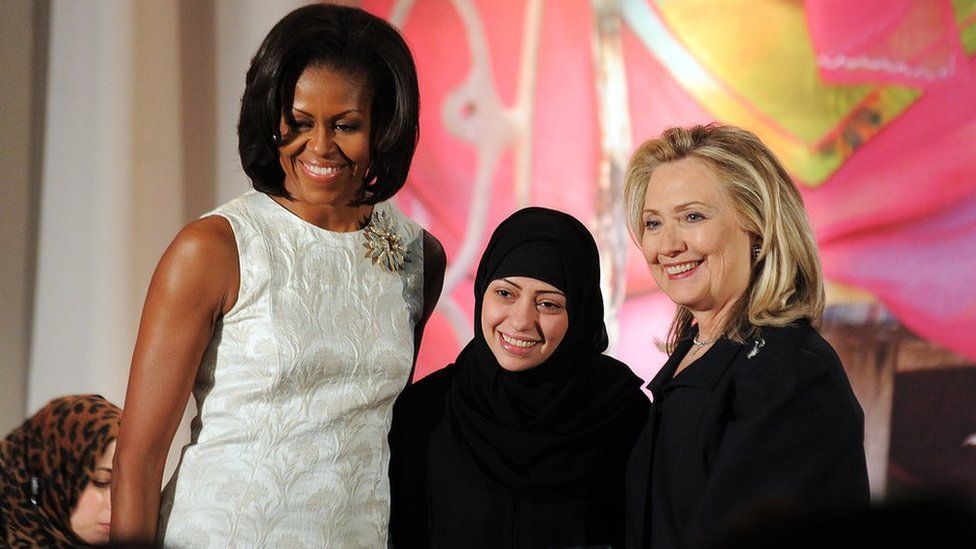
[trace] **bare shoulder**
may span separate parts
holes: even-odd
[[[174,261],[178,267],[187,268],[200,267],[212,272],[228,269],[236,270],[237,260],[237,247],[233,231],[230,224],[225,218],[218,216],[210,216],[190,222],[176,236],[164,255],[163,261]]]
[[[222,304],[223,313],[230,309],[235,301],[239,284],[239,270],[237,246],[231,225],[224,217],[210,216],[189,223],[176,236],[162,257],[154,277],[154,284],[175,291],[197,296],[211,303],[215,300]]]
[[[214,215],[195,220],[187,225],[178,233],[170,247],[172,251],[192,257],[204,256],[214,260],[225,259],[228,255],[236,259],[237,249],[234,233],[229,222],[226,218]]]

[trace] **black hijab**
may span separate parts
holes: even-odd
[[[642,381],[623,364],[602,354],[609,344],[604,321],[597,246],[588,230],[574,217],[554,210],[534,207],[520,210],[502,222],[494,232],[479,265],[475,281],[474,338],[457,356],[454,384],[447,394],[445,417],[431,435],[431,451],[451,449],[473,463],[489,481],[520,495],[544,501],[584,495],[595,481],[593,473],[606,458],[612,443],[608,435],[633,403],[635,391]],[[504,276],[527,276],[551,283],[566,294],[569,325],[565,337],[551,356],[544,363],[523,372],[509,372],[500,367],[485,339],[480,322],[485,291],[491,281]]]

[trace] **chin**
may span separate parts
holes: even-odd
[[[101,545],[109,543],[109,534],[100,532],[90,533],[87,535],[81,535],[76,532],[75,534],[86,543],[90,545]]]
[[[535,360],[534,357],[516,357],[510,355],[501,349],[496,349],[492,348],[491,350],[498,365],[504,370],[511,372],[518,372],[530,369],[541,363],[541,360]]]
[[[356,192],[351,192],[345,189],[313,189],[306,192],[304,196],[309,203],[320,206],[346,206],[352,202],[356,196]]]
[[[687,292],[678,292],[674,293],[664,292],[671,301],[677,305],[693,310],[699,310],[704,302],[700,294],[691,294]]]
[[[511,372],[519,372],[531,369],[537,366],[540,362],[530,362],[524,363],[522,362],[514,363],[507,361],[499,361],[500,367],[505,370]]]

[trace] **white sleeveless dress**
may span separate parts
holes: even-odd
[[[193,392],[198,410],[176,474],[164,490],[159,523],[160,541],[168,548],[285,547],[386,547],[389,509],[388,437],[393,400],[406,385],[414,354],[414,329],[422,310],[423,230],[390,203],[377,204],[373,210],[389,216],[406,249],[408,262],[395,273],[365,257],[365,232],[333,233],[307,223],[264,194],[252,191],[212,211],[228,220],[236,237],[240,266],[240,290],[235,306],[219,322],[199,369]]]

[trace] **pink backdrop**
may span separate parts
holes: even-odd
[[[680,10],[652,0],[622,0],[622,11],[598,14],[599,0],[451,0],[364,0],[363,7],[400,25],[418,61],[422,96],[421,140],[408,186],[397,196],[401,207],[435,234],[446,247],[450,267],[444,296],[427,329],[418,367],[418,377],[449,363],[471,334],[471,279],[487,237],[498,222],[521,205],[536,204],[569,211],[594,229],[601,217],[597,204],[601,162],[601,124],[608,120],[599,103],[597,84],[605,67],[596,62],[597,22],[619,21],[619,45],[623,71],[617,78],[627,98],[620,107],[629,125],[629,150],[669,126],[721,120],[751,128],[786,158],[802,191],[817,235],[827,278],[870,292],[915,333],[976,360],[976,60],[973,56],[976,3],[965,1],[752,1],[750,10],[715,14],[709,2],[689,2]],[[672,310],[669,301],[654,287],[636,247],[628,242],[613,253],[627,253],[624,299],[613,353],[648,379],[664,361],[653,341],[664,337]],[[825,114],[825,104],[838,110]]]

